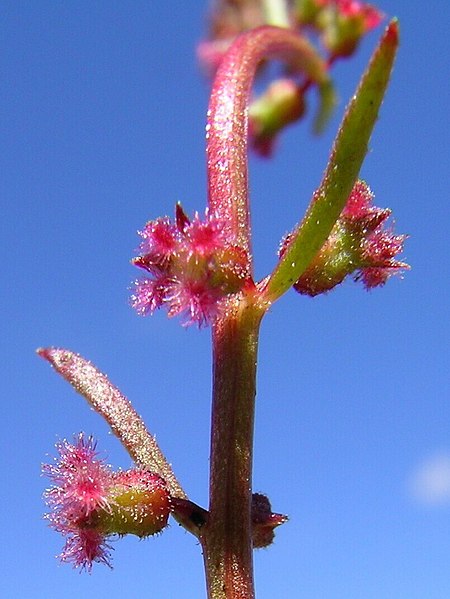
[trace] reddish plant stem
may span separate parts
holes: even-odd
[[[259,326],[263,312],[242,300],[236,309],[218,321],[213,330],[213,345],[214,349],[210,487],[210,501],[208,522],[201,534],[209,599],[252,599],[254,595],[251,524],[251,499],[254,411],[256,387],[256,367]]]
[[[248,170],[247,165],[248,139],[248,109],[251,89],[256,69],[263,59],[278,58],[289,62],[305,73],[307,78],[320,84],[328,78],[326,65],[308,41],[289,29],[264,26],[242,35],[236,40],[223,59],[216,76],[212,91],[208,113],[207,136],[207,156],[209,195],[209,205],[212,211],[227,224],[237,243],[250,256],[251,245],[250,240],[251,235],[248,196]]]
[[[220,317],[213,327],[213,398],[212,415],[209,518],[200,535],[203,549],[209,599],[252,599],[254,595],[251,526],[251,485],[252,473],[254,408],[256,389],[256,368],[259,325],[265,308],[248,289],[245,294],[236,296],[229,304],[224,316]],[[245,251],[248,261],[248,271],[252,271],[250,216],[248,197],[247,139],[249,98],[256,69],[262,59],[277,58],[290,61],[309,78],[321,84],[327,80],[326,64],[305,39],[288,29],[273,27],[262,27],[244,34],[237,39],[223,59],[215,79],[208,112],[207,141],[209,204],[211,211],[224,222],[235,244]]]

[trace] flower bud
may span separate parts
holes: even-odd
[[[278,133],[286,126],[293,123],[301,118],[305,111],[305,104],[303,91],[292,79],[281,79],[272,83],[264,94],[252,103],[249,110],[249,128],[250,140],[253,147],[260,155],[268,157],[272,154],[274,141]]]
[[[271,505],[267,496],[255,492],[252,496],[251,516],[252,522],[252,539],[254,548],[261,548],[269,546],[273,542],[275,534],[274,529],[288,520],[287,516],[271,512]]]

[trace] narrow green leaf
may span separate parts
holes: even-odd
[[[376,49],[353,97],[347,108],[340,128],[334,143],[329,161],[320,186],[314,195],[303,220],[294,232],[287,250],[268,279],[263,290],[263,298],[269,302],[273,302],[284,293],[295,283],[325,242],[342,210],[357,178],[364,158],[367,152],[368,144],[389,80],[398,46],[398,23],[394,19],[387,28]]]

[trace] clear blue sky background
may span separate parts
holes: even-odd
[[[55,561],[63,540],[42,522],[44,481],[39,468],[56,441],[83,430],[96,436],[114,467],[129,467],[129,458],[102,420],[33,351],[40,345],[59,345],[79,352],[96,363],[131,398],[164,449],[193,500],[207,504],[210,388],[210,331],[185,330],[162,314],[140,320],[127,305],[127,286],[136,274],[128,262],[139,240],[134,232],[150,218],[171,213],[177,200],[190,212],[205,207],[204,130],[208,88],[196,65],[194,50],[205,30],[204,2],[94,1],[3,0],[1,11],[1,166],[3,289],[0,300],[2,317],[2,492],[1,595],[8,598],[151,597],[204,597],[201,551],[192,537],[174,524],[161,537],[141,542],[131,537],[115,544],[113,571],[98,565],[89,577]],[[372,294],[349,282],[328,296],[311,300],[289,292],[271,311],[262,327],[257,405],[254,489],[269,494],[275,510],[290,514],[290,522],[278,530],[276,544],[254,556],[259,599],[290,597],[313,599],[443,599],[450,596],[450,411],[448,365],[449,87],[448,1],[382,0],[381,9],[401,19],[402,43],[392,82],[362,173],[376,193],[377,205],[394,209],[397,231],[411,234],[404,253],[413,270]],[[334,69],[342,102],[324,137],[314,140],[307,122],[286,132],[274,161],[251,160],[251,187],[258,276],[264,276],[273,267],[278,240],[300,217],[319,181],[341,114],[380,32],[367,38],[356,59]]]

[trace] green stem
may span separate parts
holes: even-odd
[[[210,480],[210,501],[208,522],[201,533],[209,599],[252,599],[254,594],[251,525],[251,500],[254,412],[256,388],[256,367],[259,326],[263,312],[243,298],[239,304],[216,323],[213,330],[213,393]]]
[[[254,75],[260,62],[271,58],[283,60],[305,74],[308,79],[317,83],[321,97],[320,113],[326,112],[330,97],[330,82],[325,61],[320,56],[310,43],[295,32],[285,28],[264,26],[243,34],[237,38],[222,60],[214,82],[209,105],[207,131],[207,152],[209,207],[212,212],[225,223],[226,228],[234,239],[234,243],[241,248],[250,256],[251,250],[251,238],[248,192],[247,142],[248,130],[248,108]]]

